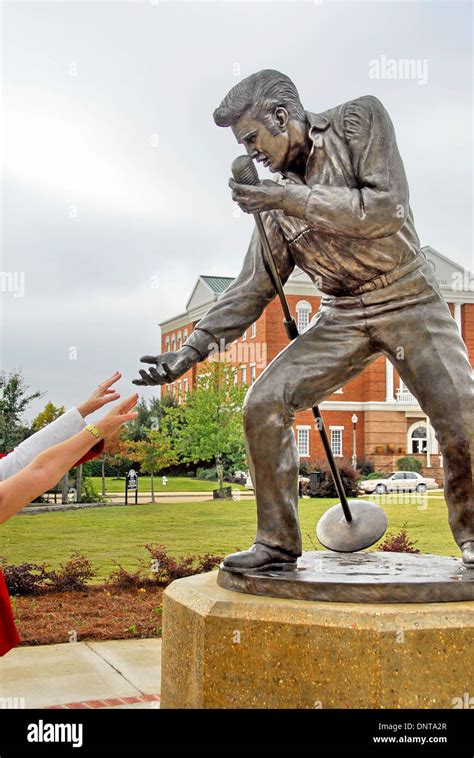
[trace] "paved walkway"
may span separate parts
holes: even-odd
[[[161,639],[141,639],[97,642],[93,641],[40,646],[20,647],[16,648],[0,659],[0,708],[160,708]]]

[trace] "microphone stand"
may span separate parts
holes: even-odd
[[[293,340],[299,336],[298,327],[290,311],[273,255],[260,213],[253,213],[255,222],[262,244],[271,279],[280,300],[284,315],[284,324],[288,339]],[[353,518],[344,488],[339,470],[335,461],[319,407],[315,405],[312,410],[331,472],[345,518],[348,523],[352,522]],[[260,183],[254,163],[249,156],[240,156],[232,163],[232,170],[235,180],[242,184],[256,185]]]

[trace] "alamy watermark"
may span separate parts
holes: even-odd
[[[7,292],[12,293],[14,298],[21,298],[25,296],[25,272],[8,272],[0,271],[0,290],[2,293]]]
[[[474,274],[464,268],[462,271],[457,271],[452,273],[451,280],[451,288],[453,291],[466,292],[474,292]]]
[[[267,343],[255,341],[247,342],[234,342],[230,345],[226,344],[225,338],[221,338],[219,343],[215,342],[208,343],[209,351],[208,359],[212,361],[222,359],[226,362],[234,364],[249,363],[254,364],[256,368],[264,369],[267,364]]]
[[[369,60],[369,79],[382,79],[387,80],[391,79],[402,80],[411,80],[416,81],[417,85],[426,85],[428,81],[428,59],[413,59],[390,58],[383,54],[379,58]]]

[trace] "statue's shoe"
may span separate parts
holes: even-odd
[[[463,544],[462,549],[462,560],[464,564],[470,568],[474,568],[474,539]]]
[[[224,558],[223,565],[226,569],[239,573],[250,570],[264,570],[268,569],[289,570],[296,568],[297,562],[297,557],[277,548],[270,547],[259,543],[254,543],[248,550],[235,553],[229,555]]]

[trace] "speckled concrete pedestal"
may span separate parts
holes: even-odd
[[[164,594],[161,708],[451,708],[462,701],[465,693],[473,694],[474,650],[474,601],[421,604],[373,604],[295,600],[259,596],[230,591],[217,586],[217,571],[172,582]]]

